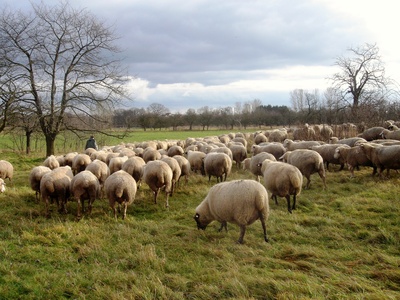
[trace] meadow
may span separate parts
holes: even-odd
[[[302,191],[294,214],[288,213],[285,199],[280,198],[278,205],[270,200],[271,213],[267,225],[269,244],[264,241],[260,221],[248,226],[243,245],[236,244],[240,229],[234,224],[228,224],[228,232],[218,232],[219,224],[213,221],[205,231],[197,230],[193,217],[195,208],[203,199],[216,180],[192,173],[187,184],[182,181],[176,192],[170,199],[170,207],[165,209],[165,194],[160,194],[157,204],[153,203],[151,192],[144,183],[138,191],[134,203],[129,207],[126,220],[114,219],[106,199],[96,199],[91,216],[86,215],[78,222],[76,216],[77,203],[68,202],[68,214],[61,216],[53,205],[50,218],[45,217],[44,204],[36,201],[34,192],[30,189],[28,179],[31,168],[42,163],[44,156],[40,142],[29,156],[18,150],[18,139],[0,136],[1,159],[7,159],[15,166],[14,178],[0,198],[0,299],[400,299],[400,198],[399,193],[400,175],[392,170],[390,180],[371,177],[371,168],[362,168],[355,172],[356,178],[349,178],[350,171],[334,168],[327,172],[327,190],[323,189],[322,182],[317,174],[312,175],[311,189]],[[128,142],[157,139],[175,139],[220,134],[216,131],[183,132],[135,132],[128,138]],[[57,143],[58,152],[83,149],[84,142],[68,138]],[[249,172],[234,167],[227,180],[243,178],[256,179]],[[120,142],[99,137],[99,144]]]

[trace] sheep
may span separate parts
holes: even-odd
[[[136,195],[137,189],[136,182],[130,174],[123,170],[119,170],[110,175],[106,180],[104,185],[107,197],[109,201],[110,206],[113,211],[114,218],[117,219],[116,205],[118,202],[118,209],[122,203],[123,208],[122,213],[122,219],[126,219],[127,208],[134,200]]]
[[[44,174],[45,174],[51,171],[52,170],[48,167],[44,166],[35,166],[37,167],[33,167],[29,175],[29,179],[30,185],[32,190],[35,191],[35,198],[37,202],[39,200],[40,190],[40,182]]]
[[[253,145],[251,149],[251,150],[254,156],[255,155],[261,152],[266,152],[271,154],[277,159],[282,156],[285,152],[286,150],[282,144],[280,143],[274,142],[272,143],[263,144],[257,145]]]
[[[71,193],[76,200],[78,205],[77,214],[77,218],[80,219],[81,217],[81,211],[85,212],[84,205],[84,200],[88,199],[88,214],[90,215],[92,211],[92,205],[96,198],[100,196],[100,184],[98,179],[91,171],[85,170],[80,172],[73,177],[71,181],[70,186]]]
[[[111,159],[115,157],[119,157],[120,156],[119,153],[115,152],[110,152],[112,153],[107,153],[105,161],[105,162],[109,167]]]
[[[170,147],[167,151],[167,155],[171,157],[175,156],[176,155],[183,155],[184,153],[184,151],[182,147],[177,145],[174,145]]]
[[[133,156],[129,158],[122,164],[121,169],[125,171],[131,175],[135,180],[137,184],[137,186],[138,190],[141,185],[144,168],[145,164],[146,164],[143,158],[137,156]]]
[[[70,152],[64,155],[64,160],[65,166],[68,166],[72,167],[72,164],[74,157],[79,153],[75,152]]]
[[[5,192],[6,188],[6,185],[3,179],[0,178],[0,193],[1,193]]]
[[[344,164],[345,164],[344,160],[340,157],[335,157],[335,151],[337,147],[346,147],[350,148],[350,146],[343,144],[323,144],[325,145],[315,146],[311,147],[311,150],[313,150],[319,153],[322,157],[326,167],[326,170],[329,170],[329,164],[341,165],[340,166],[340,171],[344,168]]]
[[[215,153],[211,152],[206,155],[204,159],[204,166],[205,174],[208,175],[209,181],[210,183],[211,177],[212,176],[216,176],[218,182],[226,181],[227,177],[230,173],[232,168],[232,161],[230,157],[226,154],[224,153]]]
[[[358,137],[361,137],[368,141],[370,141],[381,138],[380,137],[380,135],[385,128],[380,126],[376,126],[378,127],[372,127],[365,130],[362,133],[358,134]]]
[[[243,144],[243,145],[247,150],[247,144],[248,144],[246,139],[243,137],[242,137],[239,136],[234,138],[230,141],[234,142],[238,142],[242,144]]]
[[[228,147],[231,150],[232,154],[232,160],[236,163],[236,167],[239,168],[241,163],[247,158],[247,152],[246,148],[242,145],[229,144]]]
[[[315,136],[315,130],[306,123],[304,126],[305,127],[296,128],[293,132],[293,138],[296,140],[304,140],[306,141],[313,140]]]
[[[4,180],[7,178],[8,178],[9,182],[11,182],[13,177],[14,169],[13,165],[8,161],[4,160],[0,160],[0,178]]]
[[[219,183],[210,188],[209,192],[202,202],[196,208],[194,217],[198,229],[205,230],[208,225],[214,220],[221,222],[220,232],[224,227],[227,231],[227,221],[236,224],[240,227],[240,235],[237,243],[242,244],[246,230],[246,226],[251,224],[260,219],[262,225],[265,242],[268,242],[266,228],[266,224],[269,214],[269,209],[268,194],[263,185],[253,180],[246,179],[242,180],[237,180]]]
[[[296,142],[290,139],[286,139],[283,143],[283,145],[286,149],[288,151],[292,151],[298,149],[309,149],[313,146],[318,146],[322,144],[317,141],[300,141]]]
[[[389,139],[400,140],[400,130],[391,131],[387,129],[384,129],[380,134],[380,136],[384,139]]]
[[[66,204],[68,199],[70,195],[70,184],[73,177],[73,174],[70,166],[63,166],[50,171],[44,174],[40,182],[40,193],[45,204],[45,209],[47,218],[49,215],[49,211],[50,199],[56,199],[59,213],[67,213]]]
[[[311,174],[317,172],[322,180],[323,182],[324,188],[326,188],[326,180],[324,164],[323,159],[319,153],[313,150],[305,149],[296,149],[298,150],[288,151],[278,160],[281,160],[297,167],[300,171],[307,179],[306,189],[309,189],[311,181],[310,178]]]
[[[195,172],[200,171],[202,175],[205,175],[203,160],[204,159],[206,155],[204,152],[198,151],[188,150],[186,153],[188,161],[189,161],[191,168],[192,172],[197,173]]]
[[[361,149],[360,146],[348,147],[347,145],[343,145],[336,148],[335,151],[334,157],[343,159],[343,161],[347,164],[348,168],[351,173],[350,177],[354,178],[354,169],[359,167],[360,166],[368,166],[373,167],[373,171],[372,175],[376,174],[377,170],[376,166],[373,165],[371,161],[365,154]]]
[[[179,164],[177,160],[171,157],[167,156],[160,159],[163,161],[167,163],[171,169],[173,174],[172,179],[171,193],[169,194],[172,196],[176,188],[176,185],[181,175],[181,169]]]
[[[343,144],[353,147],[360,144],[361,143],[367,142],[364,138],[358,137],[354,137],[342,139],[338,139],[337,137],[331,137],[330,139],[330,143],[333,144]]]
[[[146,163],[150,161],[157,160],[158,160],[162,157],[161,156],[160,152],[156,150],[157,149],[150,147],[148,147],[144,149],[142,157]]]
[[[323,124],[320,126],[319,139],[326,142],[329,142],[330,139],[333,135],[333,130],[329,125]]]
[[[104,185],[105,181],[108,177],[110,175],[110,171],[108,165],[104,162],[98,159],[95,159],[87,166],[85,170],[92,172],[97,178],[99,181],[101,193],[102,192],[104,191]],[[101,197],[103,196],[102,194]]]
[[[266,152],[261,152],[261,153],[254,155],[256,156],[251,157],[250,164],[250,172],[255,175],[258,181],[260,181],[259,176],[261,176],[263,175],[261,171],[261,164],[265,159],[269,159],[275,161],[276,161],[275,157],[271,154]]]
[[[59,167],[60,165],[60,163],[54,155],[50,155],[44,160],[43,165],[44,166],[50,168],[51,170]]]
[[[387,176],[389,176],[390,169],[400,169],[400,145],[384,146],[381,145],[379,146],[368,143],[365,143],[360,145],[361,148],[369,159],[370,159],[374,166],[378,167],[378,173],[381,178],[383,170],[387,169]]]
[[[288,133],[286,129],[278,129],[276,130],[270,131],[268,137],[269,142],[277,142],[282,143],[288,137]]]
[[[127,161],[128,157],[126,156],[120,157],[122,156],[118,156],[116,157],[112,157],[110,160],[109,164],[110,174],[112,174],[117,171],[121,170],[122,166],[125,161]]]
[[[188,182],[188,178],[190,174],[191,168],[190,164],[188,160],[188,159],[181,155],[176,155],[172,157],[175,159],[176,159],[180,167],[181,171],[181,175],[179,179],[178,180],[178,184],[179,186],[180,178],[184,176],[185,177],[185,181],[186,185]]]
[[[261,170],[263,174],[264,184],[268,192],[271,193],[271,197],[275,199],[275,203],[277,204],[277,196],[281,197],[285,197],[287,201],[287,208],[289,213],[296,209],[296,200],[297,196],[301,193],[303,182],[303,176],[299,169],[292,165],[282,162],[274,161],[267,159],[261,163]],[[293,196],[293,202],[291,206],[290,196]]]
[[[233,159],[233,154],[231,150],[229,150],[231,149],[225,146],[221,146],[223,147],[219,147],[211,149],[210,153],[223,153],[227,154],[230,158],[232,161]]]
[[[254,138],[254,144],[256,144],[257,145],[261,143],[268,142],[268,138],[264,135],[266,134],[261,133],[257,133]]]
[[[154,197],[154,202],[156,205],[158,195],[161,188],[163,188],[166,194],[166,207],[169,207],[168,199],[171,192],[172,186],[172,180],[173,174],[172,170],[166,162],[159,160],[152,161],[148,161],[144,167],[143,180],[149,187],[153,191]]]
[[[74,175],[86,169],[87,165],[89,165],[91,162],[92,161],[89,155],[81,153],[82,154],[79,154],[75,155],[72,161],[72,165],[71,167]]]
[[[249,170],[250,172],[250,164],[251,158],[247,158],[243,160],[242,163],[242,169],[245,170]]]

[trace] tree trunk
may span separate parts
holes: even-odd
[[[49,155],[54,155],[54,151],[55,147],[54,146],[55,142],[55,138],[56,136],[52,134],[46,134],[45,138],[46,142],[46,157],[51,156]]]
[[[29,155],[31,151],[31,137],[32,131],[26,131],[26,154],[28,154]]]

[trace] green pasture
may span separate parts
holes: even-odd
[[[390,179],[381,179],[371,176],[371,168],[361,168],[351,180],[347,170],[340,171],[333,169],[327,173],[328,190],[323,190],[322,182],[317,174],[312,175],[311,189],[302,191],[298,199],[298,208],[289,215],[284,198],[279,199],[278,205],[270,201],[271,215],[266,225],[270,243],[264,243],[260,221],[248,226],[243,245],[235,244],[240,232],[235,224],[228,224],[228,232],[218,232],[219,224],[214,222],[204,231],[197,230],[193,217],[195,208],[203,199],[216,180],[192,174],[187,185],[182,181],[176,192],[170,199],[170,207],[165,209],[165,194],[160,194],[158,204],[153,204],[151,192],[144,183],[138,190],[135,201],[128,209],[127,219],[114,220],[106,199],[95,200],[92,215],[76,220],[76,203],[68,202],[68,214],[61,216],[53,205],[50,218],[44,217],[44,203],[36,202],[34,193],[29,186],[28,178],[31,168],[42,163],[44,152],[38,149],[28,156],[14,147],[16,140],[9,136],[0,136],[1,158],[14,163],[15,175],[0,198],[0,299],[400,299],[400,175],[392,170]],[[129,142],[158,139],[182,139],[199,136],[218,135],[220,131],[173,132],[167,131],[132,132],[123,142]],[[62,153],[62,143],[66,145],[65,152],[82,148],[85,142],[67,138],[58,142],[57,152]],[[246,171],[234,168],[228,179],[256,178]],[[108,140],[104,139],[104,144],[121,143],[117,140]],[[103,145],[102,137],[97,137],[99,144]]]

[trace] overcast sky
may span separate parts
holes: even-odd
[[[322,93],[331,83],[326,79],[339,70],[334,67],[335,58],[345,55],[348,48],[360,46],[366,43],[376,43],[386,67],[386,75],[400,83],[400,44],[397,31],[400,25],[396,1],[320,0],[163,0],[70,0],[71,5],[78,8],[85,8],[108,23],[114,25],[119,36],[118,45],[123,49],[124,59],[130,74],[136,78],[130,85],[134,100],[130,105],[134,107],[147,107],[152,103],[161,103],[174,112],[185,112],[190,108],[197,109],[204,106],[214,108],[232,106],[237,102],[242,103],[258,99],[265,105],[290,105],[290,91],[299,88],[309,90],[319,89]],[[29,8],[30,0],[0,0],[0,4]],[[43,0],[43,2],[53,4],[55,0]]]

